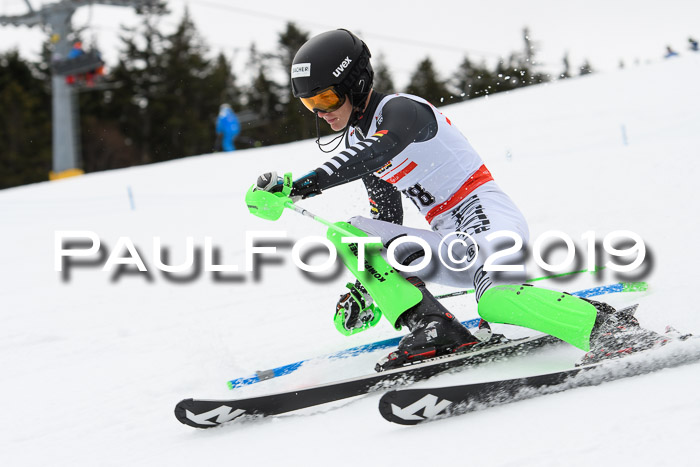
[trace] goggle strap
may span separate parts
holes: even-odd
[[[330,141],[325,143],[320,143],[320,137],[321,139],[320,133],[319,118],[317,113],[315,113],[316,119],[316,130],[317,136],[316,143],[321,151],[325,153],[330,153],[336,150],[340,145],[347,132],[350,125],[346,126],[341,134],[337,136]],[[324,147],[328,146],[335,142],[335,141],[340,139],[336,145],[330,150],[325,150]]]

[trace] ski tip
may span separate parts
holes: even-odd
[[[177,419],[183,424],[197,428],[208,429],[236,420],[249,420],[255,418],[260,415],[236,406],[236,401],[194,399],[190,398],[180,401],[176,406],[174,412]]]
[[[390,422],[402,424],[401,420],[397,420],[392,411],[392,407],[394,404],[396,397],[396,390],[390,390],[382,395],[379,402],[378,407],[380,413],[384,419]]]
[[[420,409],[424,409],[424,407],[416,407],[416,404],[410,404],[405,407],[399,406],[399,392],[392,390],[383,395],[379,402],[379,409],[380,413],[384,419],[390,422],[402,425],[415,425],[428,419],[420,414]],[[404,393],[411,390],[405,390],[401,392]]]
[[[192,409],[194,401],[191,397],[187,399],[184,399],[176,404],[174,411],[175,416],[177,420],[184,424],[192,426],[196,426],[188,419],[187,415],[187,411]]]

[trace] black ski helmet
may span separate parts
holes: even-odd
[[[297,52],[292,62],[291,77],[293,94],[295,98],[311,97],[330,87],[334,87],[340,96],[349,96],[353,107],[358,106],[365,101],[371,89],[374,75],[370,62],[371,54],[365,43],[352,33],[344,29],[339,29],[320,34],[307,41]]]

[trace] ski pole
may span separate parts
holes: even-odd
[[[640,292],[648,290],[648,283],[644,281],[640,281],[636,282],[628,282],[620,283],[619,290],[614,290],[621,292]],[[435,299],[441,299],[471,294],[475,292],[475,289],[468,289],[444,294],[435,295]],[[588,270],[581,270],[559,275],[551,276],[545,276],[524,281],[527,283],[553,278],[560,277],[564,275],[577,274]]]
[[[344,236],[355,237],[356,234],[348,231],[337,225],[323,218],[312,213],[306,209],[296,205],[291,200],[283,205],[284,207],[296,212],[301,215],[312,219],[332,229],[338,233]]]
[[[528,283],[532,282],[561,277],[586,272],[589,270],[585,269],[584,270],[574,271],[555,275],[551,275],[528,279],[524,281]],[[467,289],[459,291],[434,296],[435,298],[440,299],[452,297],[456,296],[467,295],[475,292],[475,289]],[[605,265],[600,267],[596,267],[596,271],[590,271],[591,273],[595,273],[605,268]]]
[[[343,236],[355,237],[356,233],[351,232],[327,220],[320,217],[301,207],[296,205],[289,197],[292,189],[292,177],[291,173],[285,173],[282,191],[273,193],[263,190],[256,189],[255,185],[251,186],[246,195],[246,203],[249,210],[252,214],[267,220],[275,221],[280,217],[285,208],[294,211],[301,215],[312,219],[328,227]]]

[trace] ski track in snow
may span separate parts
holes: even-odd
[[[509,404],[415,427],[398,427],[383,420],[377,411],[378,393],[265,420],[201,431],[179,424],[172,414],[175,403],[186,397],[229,398],[277,391],[368,373],[383,351],[353,359],[311,363],[290,376],[229,392],[225,381],[254,372],[396,335],[386,324],[347,339],[333,329],[333,307],[350,275],[342,274],[325,283],[310,282],[292,265],[288,248],[281,248],[282,264],[262,266],[259,279],[244,271],[236,279],[217,283],[209,272],[184,283],[171,282],[154,267],[152,241],[158,235],[171,252],[169,264],[183,263],[187,235],[201,248],[207,235],[221,252],[220,263],[245,266],[245,230],[284,230],[291,239],[324,234],[324,227],[287,211],[276,224],[248,215],[243,196],[258,174],[271,169],[301,174],[326,160],[311,140],[273,147],[201,156],[0,191],[2,253],[0,259],[0,383],[4,398],[0,448],[3,465],[206,465],[216,463],[263,465],[488,465],[492,466],[697,465],[697,437],[700,432],[700,366],[696,364]],[[558,82],[440,108],[471,141],[502,188],[515,200],[530,222],[531,238],[553,229],[568,233],[583,252],[582,233],[594,229],[598,239],[620,228],[640,234],[648,248],[644,279],[651,285],[648,292],[610,295],[609,302],[618,307],[639,301],[638,319],[647,327],[661,332],[667,323],[683,331],[700,333],[700,315],[693,304],[700,253],[695,243],[700,222],[695,205],[700,164],[700,94],[691,90],[700,69],[700,55]],[[54,269],[54,231],[85,230],[95,231],[109,254],[121,235],[131,237],[151,272],[150,278],[128,273],[117,277],[94,266],[73,268],[67,282]],[[569,367],[582,353],[564,345],[524,357],[438,377],[418,384],[434,385],[519,376]],[[302,203],[309,210],[333,221],[367,212],[364,190],[358,181]],[[586,274],[536,284],[563,290],[576,290],[620,280],[607,269],[595,277]],[[444,301],[461,320],[476,317],[473,295]],[[427,227],[426,222],[406,203],[406,225]],[[524,333],[518,328],[498,327],[513,336]],[[129,207],[128,186],[134,194],[135,211]],[[531,276],[540,275],[531,261]],[[435,294],[449,289],[431,287]]]

